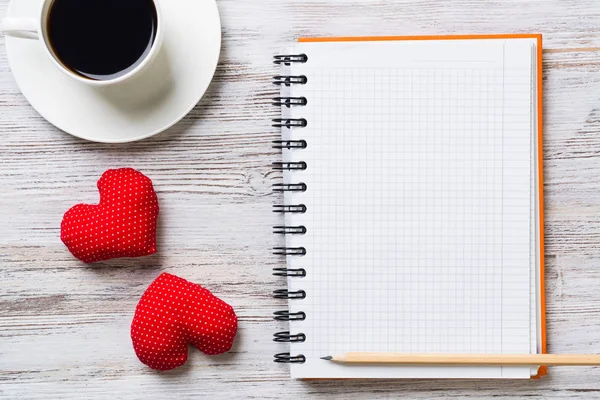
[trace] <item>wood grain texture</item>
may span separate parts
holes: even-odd
[[[270,57],[300,36],[393,35],[468,33],[544,33],[545,166],[548,332],[550,353],[600,353],[600,102],[600,1],[588,0],[218,0],[223,26],[223,49],[216,77],[204,99],[181,123],[155,138],[127,145],[107,145],[84,142],[58,131],[31,109],[12,80],[2,38],[0,48],[0,397],[9,399],[86,398],[200,398],[223,399],[242,398],[377,399],[402,397],[414,399],[437,398],[600,398],[600,369],[591,367],[556,367],[543,380],[510,382],[484,381],[290,381],[288,367],[272,363],[272,354],[287,350],[285,345],[271,342],[271,334],[286,327],[271,320],[271,313],[285,304],[268,296],[272,289],[285,283],[270,274],[283,261],[269,252],[281,240],[272,236],[270,227],[280,221],[270,207],[281,200],[269,187],[282,178],[269,167],[280,156],[269,145],[279,134],[269,123],[279,112],[269,104],[277,90],[269,79],[276,71]],[[185,367],[168,373],[155,373],[138,362],[129,340],[129,327],[135,306],[144,289],[163,270],[205,285],[234,306],[240,318],[240,334],[232,353],[211,359],[193,350]],[[76,202],[97,202],[96,181],[105,169],[125,166],[137,168],[153,179],[161,202],[159,254],[142,260],[113,261],[87,267],[73,259],[59,240],[59,226],[63,213]],[[10,0],[0,0],[0,9],[4,13]]]

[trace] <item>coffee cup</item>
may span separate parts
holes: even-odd
[[[69,77],[83,83],[94,86],[106,86],[121,83],[134,77],[148,67],[155,59],[163,40],[162,20],[158,0],[43,0],[36,18],[7,17],[0,24],[0,30],[7,36],[40,41],[45,52],[55,66]]]

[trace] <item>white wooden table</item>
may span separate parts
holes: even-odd
[[[271,226],[280,222],[270,207],[281,200],[270,187],[282,177],[269,168],[280,156],[269,144],[279,135],[269,121],[279,113],[269,102],[278,90],[269,79],[276,71],[270,57],[299,36],[538,32],[544,33],[546,219],[548,340],[550,353],[600,353],[600,1],[596,0],[405,0],[218,0],[223,24],[223,50],[216,77],[206,96],[184,121],[153,139],[127,145],[106,145],[84,142],[58,131],[30,108],[13,81],[7,64],[3,38],[0,42],[0,398],[201,398],[223,399],[240,398],[450,398],[457,397],[600,398],[600,368],[552,368],[548,377],[538,381],[335,381],[301,382],[289,380],[288,366],[272,363],[272,354],[287,350],[284,344],[272,343],[272,333],[286,326],[271,319],[272,312],[285,306],[283,301],[271,299],[270,292],[284,283],[271,275],[271,269],[283,261],[269,252],[279,239],[271,235]],[[206,286],[234,306],[240,318],[239,336],[232,352],[212,359],[193,350],[185,367],[166,373],[155,373],[140,363],[133,352],[128,330],[136,303],[146,286],[163,270]],[[97,202],[96,180],[107,168],[135,167],[154,179],[161,206],[158,254],[144,259],[106,262],[90,267],[74,260],[58,238],[62,214],[77,202]],[[0,9],[5,13],[10,0],[0,0]]]

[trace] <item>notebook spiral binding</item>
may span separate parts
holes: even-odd
[[[306,97],[293,97],[279,96],[272,99],[272,105],[286,109],[305,106],[309,103]],[[273,78],[273,84],[280,86],[305,85],[309,81],[305,75],[278,75]],[[275,118],[273,122],[273,127],[287,129],[304,128],[309,124],[305,118]],[[306,149],[308,145],[305,140],[298,139],[296,140],[281,140],[273,141],[273,148],[289,151],[294,151]],[[307,336],[303,333],[292,333],[288,331],[274,333],[274,342],[295,343],[303,343]],[[293,63],[306,63],[309,59],[304,53],[297,55],[278,55],[274,57],[274,64],[289,66]],[[307,318],[303,311],[293,312],[283,310],[274,312],[273,318],[277,321],[303,321]],[[273,163],[273,170],[278,171],[305,171],[308,167],[307,163],[303,161],[295,162],[279,162]],[[293,192],[300,193],[305,192],[308,188],[304,182],[297,183],[283,183],[273,185],[273,192]],[[274,254],[289,257],[301,257],[306,255],[307,251],[305,247],[274,247]],[[284,289],[278,289],[273,292],[273,298],[295,300],[307,298],[305,290],[291,291]],[[304,235],[308,232],[305,226],[273,226],[273,233],[283,235]],[[296,205],[274,205],[273,212],[287,214],[303,214],[307,212],[307,207],[303,204]],[[302,278],[306,276],[306,270],[302,269],[280,268],[273,268],[273,275],[281,277]],[[303,363],[307,360],[303,354],[292,355],[288,352],[274,355],[274,361],[278,363]]]

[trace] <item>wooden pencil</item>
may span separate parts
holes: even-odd
[[[428,365],[518,365],[536,366],[540,365],[551,366],[593,366],[600,365],[600,355],[594,354],[445,354],[423,353],[386,353],[364,352],[350,352],[342,354],[324,357],[321,359],[339,363],[387,364]]]

